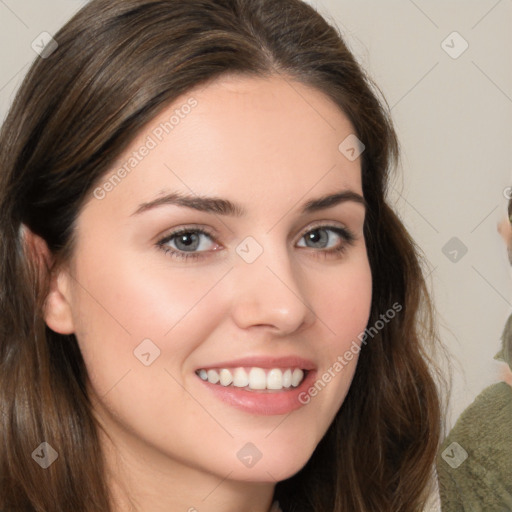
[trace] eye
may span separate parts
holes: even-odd
[[[325,256],[338,254],[342,252],[355,241],[355,237],[352,232],[345,228],[334,226],[317,226],[303,235],[300,242],[297,245],[299,247],[304,247],[314,249],[320,249],[317,251]],[[303,239],[304,243],[300,243]]]
[[[185,228],[175,231],[158,242],[157,246],[162,249],[165,253],[169,253],[172,257],[180,259],[197,258],[204,256],[200,253],[211,251],[216,251],[220,247],[213,241],[213,235],[202,229]]]

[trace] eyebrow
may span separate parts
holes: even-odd
[[[225,216],[242,217],[246,215],[246,210],[240,205],[228,200],[216,197],[193,196],[177,192],[172,192],[148,202],[142,203],[132,215],[137,215],[164,205],[173,205],[190,208],[198,211]],[[354,202],[362,205],[367,209],[367,204],[363,196],[350,190],[344,190],[307,201],[303,206],[301,213],[306,214],[333,207],[346,202]]]

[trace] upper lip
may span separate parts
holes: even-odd
[[[279,368],[299,368],[305,370],[315,370],[316,366],[312,361],[298,356],[275,357],[265,356],[252,356],[228,361],[224,361],[213,363],[208,363],[207,365],[199,367],[196,369],[220,368],[257,367],[268,369]]]

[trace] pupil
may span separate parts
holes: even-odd
[[[187,233],[180,235],[176,242],[178,248],[190,248],[194,248],[197,246],[198,242],[198,235],[194,233]]]
[[[309,233],[308,238],[308,240],[314,244],[322,243],[326,243],[328,238],[327,234],[326,234],[325,230],[321,230],[319,229]]]

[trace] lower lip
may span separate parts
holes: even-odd
[[[248,391],[243,388],[239,388],[232,386],[224,386],[217,384],[212,384],[197,377],[217,398],[234,407],[249,413],[261,415],[280,415],[287,414],[306,405],[299,400],[299,396],[305,396],[315,377],[316,371],[310,370],[298,387],[279,390],[254,390]]]

